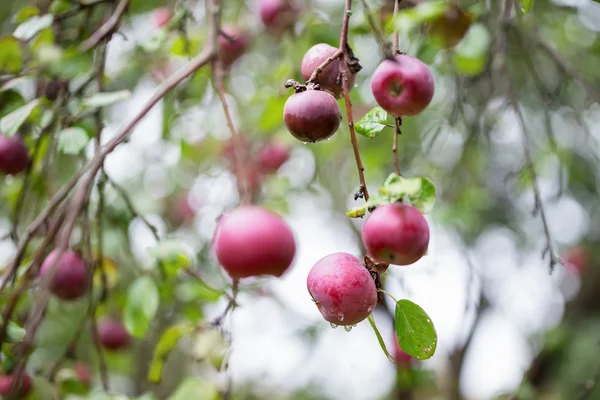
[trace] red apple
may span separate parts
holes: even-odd
[[[290,146],[274,141],[264,145],[258,155],[258,161],[260,169],[263,173],[274,173],[289,159],[290,153]]]
[[[284,110],[284,120],[288,130],[293,136],[299,140],[312,143],[330,138],[338,130],[342,116],[336,99],[329,93],[325,91],[308,89],[304,91],[292,94],[285,103]]]
[[[400,117],[405,116],[413,116],[418,114],[429,105],[433,97],[434,91],[434,85],[433,78],[429,69],[423,62],[416,58],[406,55],[397,55],[394,60],[384,60],[376,69],[372,76],[371,87],[373,95],[379,106],[392,115]]]
[[[579,274],[582,274],[586,269],[589,263],[590,259],[588,250],[582,246],[578,246],[569,250],[566,255],[564,263],[566,268]]]
[[[0,135],[0,172],[13,175],[17,174],[26,170],[30,161],[28,151],[21,137],[17,134],[10,137],[4,135]]]
[[[409,367],[414,362],[414,358],[403,351],[400,347],[398,342],[398,338],[394,332],[392,342],[394,346],[394,356],[396,364],[399,368],[404,368]]]
[[[318,67],[328,58],[332,56],[338,49],[326,43],[321,43],[313,46],[304,55],[301,65],[301,73],[304,80],[307,81],[315,70]],[[341,60],[338,58],[330,63],[327,67],[322,70],[318,77],[318,82],[323,90],[330,92],[334,97],[338,98],[342,96],[343,90],[341,79]],[[348,85],[349,91],[354,87],[356,75],[350,73],[348,80]]]
[[[276,33],[280,33],[293,28],[298,16],[300,9],[296,3],[290,0],[260,0],[259,7],[259,14],[262,22],[267,29]]]
[[[296,249],[295,239],[292,231],[281,217],[259,206],[243,205],[226,213],[220,218],[214,240],[216,255],[219,262],[232,279],[237,280],[244,278],[265,275],[280,277],[288,270],[294,260]]]
[[[99,341],[104,348],[108,350],[115,351],[123,350],[129,347],[131,343],[131,337],[122,322],[112,319],[105,319],[98,322],[98,328]]]
[[[228,68],[246,52],[250,45],[250,37],[249,33],[240,27],[228,24],[221,26],[221,31],[226,35],[220,34],[218,40],[219,49],[218,51],[219,57],[224,68]]]
[[[30,376],[25,372],[24,372],[21,377],[19,388],[17,391],[16,399],[24,399],[28,395],[31,390],[32,386],[32,380]],[[8,375],[0,375],[0,394],[3,398],[7,398],[16,379],[15,375],[10,374]]]
[[[58,298],[68,301],[76,300],[83,296],[86,292],[88,287],[88,273],[84,262],[78,254],[69,250],[65,250],[56,264],[55,271],[51,283],[50,289]],[[59,254],[58,247],[49,254],[41,265],[40,274],[43,277],[49,274]]]
[[[328,255],[317,262],[312,268],[307,277],[307,288],[324,319],[333,324],[338,325],[351,326],[360,322],[368,317],[376,306],[377,300],[377,290],[373,278],[357,257],[350,254],[339,252]]]
[[[369,215],[363,227],[362,235],[364,244],[370,255],[380,262],[401,265],[409,265],[415,263],[427,252],[430,235],[428,224],[422,213],[412,206],[399,203],[395,203],[378,207]]]
[[[92,381],[92,372],[90,367],[88,364],[81,361],[75,361],[72,366],[72,370],[73,369],[77,377],[84,387],[84,388],[88,389],[91,385]]]

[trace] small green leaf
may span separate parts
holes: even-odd
[[[49,8],[49,10],[52,14],[57,15],[63,13],[68,10],[72,7],[72,3],[68,0],[54,0],[51,4]]]
[[[166,399],[169,400],[187,400],[191,399],[198,400],[217,400],[221,398],[219,391],[215,383],[210,381],[204,380],[194,377],[186,377],[179,385],[175,392]]]
[[[14,37],[20,40],[27,41],[31,39],[37,35],[41,31],[52,26],[54,18],[52,14],[46,14],[42,16],[33,16],[22,23],[17,27],[13,34]]]
[[[367,202],[366,202],[361,206],[355,207],[347,211],[346,215],[351,218],[359,218],[364,216],[369,209],[386,204],[393,202],[386,198],[376,195],[372,195]]]
[[[380,346],[387,358],[390,362],[395,363],[395,362],[394,358],[390,354],[387,349],[384,341],[376,325],[372,314],[368,316],[368,320],[371,326],[375,333]]]
[[[216,329],[207,329],[209,330],[204,330],[195,335],[195,340],[193,352],[196,359],[209,361],[208,362],[218,370],[221,370],[222,366],[230,346],[229,342],[225,337],[222,332]]]
[[[177,299],[184,303],[195,301],[210,302],[214,302],[221,298],[224,293],[223,291],[214,289],[201,280],[195,279],[193,280],[188,280],[183,282],[178,285],[175,291]]]
[[[453,54],[453,64],[457,72],[464,76],[476,76],[483,71],[488,61],[489,55],[489,48],[491,44],[491,36],[484,24],[477,23],[472,25],[461,42],[457,45]]]
[[[419,190],[413,193],[407,193],[409,199],[411,203],[414,207],[418,209],[424,214],[428,213],[432,211],[435,205],[436,199],[436,189],[432,181],[426,178],[414,178],[412,179],[420,181],[420,186]]]
[[[102,107],[113,104],[120,101],[125,100],[131,97],[131,92],[128,90],[120,90],[122,91],[110,92],[106,92],[98,93],[88,98],[83,99],[82,104],[87,107]]]
[[[375,107],[364,115],[355,125],[355,128],[358,133],[364,136],[369,138],[373,138],[377,136],[384,128],[388,126],[386,123],[387,121],[388,113],[380,107]]]
[[[65,129],[58,133],[58,149],[65,154],[75,155],[80,153],[85,147],[89,141],[89,138],[85,130],[79,127],[71,127]]]
[[[23,60],[22,50],[17,39],[7,36],[0,39],[0,72],[13,73],[18,72],[21,68]]]
[[[521,0],[522,8],[525,13],[529,12],[532,8],[534,3],[534,0]],[[597,1],[599,0],[595,0]]]
[[[187,250],[178,239],[166,239],[161,241],[154,247],[148,249],[149,253],[162,263],[163,268],[169,276],[175,276],[181,269],[189,266],[192,264],[190,255],[189,255]]]
[[[3,117],[0,121],[0,132],[5,135],[10,136],[14,135],[18,130],[21,126],[38,106],[39,104],[39,99],[35,99],[7,115]]]
[[[437,345],[437,333],[431,320],[427,314],[421,307],[409,300],[404,299],[397,302],[395,312],[395,328],[400,348],[412,357],[421,360],[429,359],[435,352]]]
[[[124,312],[124,323],[129,333],[136,338],[143,338],[151,323],[158,309],[160,300],[159,292],[153,279],[148,276],[141,276],[134,281],[129,287]]]
[[[180,339],[185,336],[193,332],[195,328],[192,324],[184,324],[180,324],[171,326],[164,331],[155,348],[153,357],[148,374],[148,380],[153,383],[159,383],[162,378],[162,372],[168,357]]]
[[[435,204],[436,189],[432,181],[427,178],[418,177],[414,178],[404,178],[392,173],[383,185],[379,190],[380,195],[386,196],[394,201],[399,201],[407,195],[413,206],[417,208],[423,213],[430,213]]]
[[[426,22],[431,21],[444,14],[450,5],[450,2],[443,0],[435,0],[433,1],[428,1],[420,2],[417,6],[399,11],[394,21],[394,26],[397,31],[404,32],[408,32],[421,25]]]
[[[13,22],[20,24],[32,17],[34,16],[38,16],[40,12],[38,8],[33,6],[26,6],[20,10],[19,11],[13,18]]]

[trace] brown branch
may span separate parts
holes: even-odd
[[[106,22],[85,41],[79,46],[79,51],[85,52],[97,46],[102,41],[111,36],[119,27],[122,17],[129,4],[129,0],[120,0],[112,15],[108,18]]]
[[[338,49],[338,50],[320,64],[313,72],[306,83],[306,84],[313,83],[318,83],[318,78],[320,74],[325,68],[335,60],[343,56],[344,52],[343,51]]]
[[[393,154],[394,162],[395,174],[400,175],[399,159],[398,148],[398,143],[399,135],[401,135],[401,131],[402,117],[395,117],[394,120],[395,121],[394,126],[395,130],[393,140],[392,150]],[[395,30],[393,37],[393,54],[395,55],[399,53],[399,33]],[[395,21],[402,0],[394,0],[393,20]]]
[[[352,104],[349,95],[348,75],[350,74],[347,62],[340,63],[342,71],[342,81],[343,93],[346,107],[350,137],[357,166],[360,184],[366,201],[367,199],[368,201],[369,195],[364,176],[364,167],[362,163],[358,147],[354,126],[352,108]],[[348,42],[347,44],[348,35],[349,19],[352,12],[352,0],[345,0],[345,8],[340,39],[339,51],[342,51],[346,60],[348,53]]]

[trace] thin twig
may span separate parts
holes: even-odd
[[[600,94],[593,86],[588,83],[581,73],[559,54],[548,42],[543,39],[539,33],[539,28],[536,28],[531,36],[532,36],[535,41],[554,62],[562,71],[575,79],[585,90],[592,101],[600,104]]]
[[[102,41],[115,32],[118,28],[122,17],[129,4],[129,0],[120,0],[112,15],[108,19],[99,29],[92,34],[92,36],[82,43],[79,48],[83,53],[97,46]]]
[[[399,135],[401,135],[401,131],[402,117],[394,117],[394,133],[392,149],[394,161],[395,173],[400,176],[399,158],[398,149],[398,143]],[[395,30],[393,37],[393,54],[395,55],[399,53],[399,33]],[[393,19],[395,21],[399,8],[400,2],[403,0],[394,0],[394,4]]]
[[[316,83],[318,82],[318,78],[320,74],[325,68],[335,60],[343,56],[344,52],[343,51],[338,49],[338,50],[320,64],[313,72],[306,83],[308,84],[311,83]]]
[[[360,185],[364,195],[365,200],[368,200],[369,195],[364,176],[364,169],[359,152],[353,120],[352,105],[349,95],[348,75],[350,74],[347,62],[340,63],[342,71],[342,80],[343,92],[346,108],[351,141],[358,171]],[[349,20],[352,10],[352,0],[345,0],[345,8],[340,39],[340,43],[339,50],[343,52],[345,57],[347,56],[348,48],[347,44]]]
[[[549,260],[550,273],[552,273],[556,264],[560,262],[554,251],[553,245],[539,186],[537,172],[536,173],[524,116],[520,107],[517,94],[512,81],[508,67],[508,64],[505,60],[501,65],[501,71],[504,75],[507,86],[509,100],[517,116],[522,129],[522,144],[527,166],[531,174],[535,205],[534,206],[534,214],[539,213],[541,219],[546,240],[546,246],[542,252],[542,256],[549,255]],[[507,59],[508,48],[506,40],[507,27],[506,18],[510,13],[512,6],[512,0],[505,0],[505,10],[502,22],[503,29],[499,31],[503,34],[499,40],[499,44],[501,50]]]
[[[379,48],[382,53],[383,57],[387,59],[391,59],[395,56],[392,50],[392,44],[386,39],[384,34],[381,30],[377,25],[372,17],[371,13],[370,8],[365,0],[361,0],[362,5],[364,9],[367,19]]]

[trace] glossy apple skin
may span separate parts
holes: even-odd
[[[347,253],[339,252],[328,255],[317,262],[312,268],[307,277],[307,287],[320,312],[326,321],[336,325],[353,325],[365,320],[371,313],[377,304],[377,290],[373,278],[357,257]]]
[[[319,43],[310,48],[304,55],[301,65],[301,75],[306,82],[311,76],[315,69],[321,65],[324,61],[335,53],[338,49],[326,43]],[[340,59],[338,58],[330,63],[319,75],[318,80],[322,90],[330,92],[334,97],[339,98],[343,95],[343,89],[341,79],[338,84],[338,77],[340,77],[341,70]],[[348,87],[350,91],[355,85],[356,74],[350,74],[348,80]]]
[[[295,239],[291,229],[281,217],[261,207],[252,205],[243,205],[226,213],[220,218],[214,240],[215,251],[218,261],[233,280],[264,275],[279,277],[283,275],[292,264],[295,257],[296,249]]]
[[[294,137],[303,142],[309,142],[313,143],[327,139],[334,135],[339,127],[342,118],[339,106],[335,98],[329,92],[318,90],[307,90],[302,92],[296,93],[289,97],[284,106],[284,120],[287,128]]]
[[[394,203],[378,207],[371,213],[365,222],[362,233],[363,242],[369,254],[379,262],[400,265],[409,265],[414,263],[424,256],[428,249],[430,234],[428,223],[422,213],[412,206],[398,203]]]
[[[104,319],[98,322],[98,329],[99,341],[104,348],[111,351],[117,351],[127,349],[131,343],[131,337],[122,322],[112,319]]]
[[[258,156],[258,162],[260,170],[264,173],[274,173],[289,159],[290,153],[289,146],[281,143],[271,142],[262,147]]]
[[[418,59],[407,55],[397,55],[394,60],[385,60],[378,66],[373,74],[371,82],[371,89],[374,97],[379,106],[392,115],[399,117],[416,115],[423,111],[430,103],[434,94],[434,84],[432,75],[427,65]]]
[[[82,297],[86,292],[88,288],[88,273],[84,262],[78,254],[70,250],[66,250],[62,253],[61,257],[56,265],[56,269],[50,287],[52,292],[59,298],[66,301],[73,301]],[[50,273],[52,267],[59,254],[59,248],[52,251],[46,258],[42,264],[40,271],[42,277]]]
[[[14,135],[10,137],[4,135],[0,135],[0,172],[7,174],[14,175],[25,171],[29,165],[30,159],[27,149],[22,139],[19,135]]]
[[[296,3],[290,0],[260,0],[259,7],[259,15],[262,22],[266,29],[275,33],[280,33],[293,27],[298,17],[300,9]]]
[[[228,68],[232,66],[234,62],[238,60],[248,49],[251,43],[251,39],[249,33],[239,27],[230,24],[226,24],[221,27],[221,31],[233,40],[228,39],[222,35],[219,35],[218,39],[219,53],[219,58],[224,68]]]
[[[16,399],[23,399],[30,393],[32,386],[32,379],[27,373],[23,373],[21,378],[20,387],[17,394]],[[16,376],[12,375],[0,375],[0,394],[3,398],[7,398],[11,390],[14,381]]]

